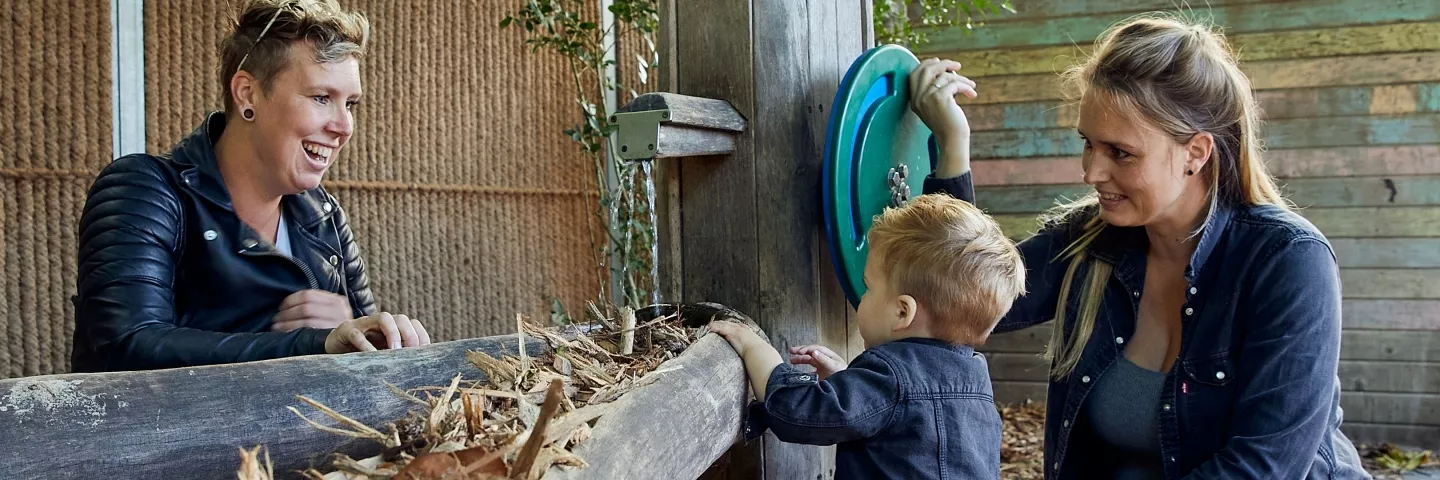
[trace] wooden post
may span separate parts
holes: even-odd
[[[486,376],[466,360],[465,351],[480,350],[495,356],[516,354],[518,343],[515,335],[439,343],[420,348],[340,355],[315,355],[256,362],[148,371],[56,375],[0,380],[0,437],[6,445],[0,452],[0,470],[6,478],[233,478],[239,463],[239,448],[265,444],[279,474],[329,464],[328,452],[342,452],[361,459],[379,453],[379,445],[367,440],[350,439],[312,428],[284,407],[293,406],[325,425],[335,423],[295,398],[302,394],[370,426],[400,419],[414,406],[386,387],[387,382],[403,389],[448,384],[457,373],[476,381]],[[546,349],[544,342],[529,337],[525,349],[532,354]]]
[[[870,0],[674,0],[668,7],[675,25],[673,49],[675,72],[676,93],[728,101],[748,122],[750,127],[738,137],[735,152],[720,159],[698,158],[679,162],[683,299],[688,302],[714,301],[752,315],[778,348],[821,342],[854,357],[858,336],[847,322],[848,306],[836,282],[824,241],[819,197],[822,145],[835,91],[847,68],[869,43]],[[787,479],[833,477],[831,449],[782,443],[769,434],[764,439],[734,450],[720,472],[711,472],[708,477]]]

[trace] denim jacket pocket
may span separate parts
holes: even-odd
[[[1200,384],[1219,387],[1227,385],[1234,378],[1235,374],[1230,355],[1226,351],[1203,358],[1183,361],[1182,365],[1184,372],[1189,379]]]

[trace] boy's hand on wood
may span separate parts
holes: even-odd
[[[789,347],[790,363],[798,365],[802,364],[814,367],[821,381],[833,374],[847,368],[847,362],[840,356],[827,347],[820,345],[808,345],[796,347]]]
[[[741,323],[730,321],[717,321],[709,323],[709,329],[725,338],[732,347],[741,357],[745,357],[751,347],[757,343],[766,343],[753,330]]]

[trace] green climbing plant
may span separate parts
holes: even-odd
[[[984,25],[984,20],[1003,11],[1015,13],[1010,0],[874,0],[872,21],[878,44],[898,44],[913,49],[928,43],[925,31],[935,28],[964,28],[967,32]]]
[[[603,231],[603,237],[597,242],[593,226],[588,226],[600,290],[596,296],[600,305],[637,308],[649,303],[657,286],[653,273],[655,245],[653,199],[653,181],[649,176],[648,164],[620,160],[611,143],[616,127],[610,120],[614,106],[622,105],[638,93],[625,82],[632,80],[641,85],[648,83],[649,73],[659,65],[654,39],[659,22],[657,0],[610,0],[607,10],[613,21],[602,25],[599,5],[593,0],[526,0],[520,8],[505,15],[499,22],[501,29],[520,28],[533,52],[550,51],[563,58],[573,81],[577,122],[564,131],[592,165],[599,200],[593,207]],[[629,39],[643,45],[641,53],[634,53],[635,68],[628,80],[610,76],[617,64],[615,50],[621,39]],[[556,300],[552,306],[552,322],[569,321],[562,306]],[[605,98],[617,99],[607,109]]]

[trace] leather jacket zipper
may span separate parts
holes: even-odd
[[[319,289],[318,281],[311,271],[304,265],[292,257],[276,252],[269,251],[253,252],[249,249],[245,249],[238,252],[244,255],[251,256],[273,256],[282,258],[299,267],[306,277],[311,289]]]

